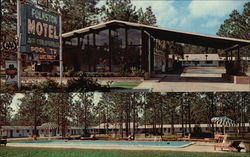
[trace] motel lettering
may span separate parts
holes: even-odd
[[[38,22],[37,22],[34,20],[28,19],[28,34],[36,35],[38,36],[47,37],[51,39],[59,39],[59,36],[57,31],[56,26],[51,25],[46,23]]]

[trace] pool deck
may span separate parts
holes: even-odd
[[[112,150],[150,150],[169,151],[177,151],[196,152],[213,152],[224,153],[228,153],[228,151],[221,151],[220,149],[214,150],[213,143],[197,142],[189,146],[183,148],[173,147],[157,147],[149,146],[119,146],[101,145],[103,146],[97,145],[92,145],[72,144],[66,144],[68,145],[62,144],[55,144],[35,143],[8,143],[7,146],[12,147],[26,147],[53,148],[67,148],[86,149],[93,149]]]

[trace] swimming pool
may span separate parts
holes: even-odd
[[[179,148],[186,147],[195,143],[191,142],[162,142],[144,141],[103,141],[93,140],[79,141],[81,140],[76,141],[72,140],[73,141],[61,140],[49,140],[47,141],[36,141],[18,142],[15,143],[34,143],[38,144],[57,145],[76,145],[95,146],[118,146],[135,147],[133,146],[142,147],[177,147]]]

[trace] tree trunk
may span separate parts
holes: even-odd
[[[126,132],[126,137],[130,136],[129,135],[128,127],[129,115],[129,107],[130,106],[126,105],[126,122],[125,126]]]
[[[144,133],[146,138],[147,132],[147,126],[146,128],[147,122],[147,117],[146,110],[146,106],[145,104],[144,111]]]
[[[87,133],[87,104],[85,100],[84,111],[84,132],[86,136]]]
[[[184,137],[184,110],[183,106],[184,108],[183,104],[183,100],[182,98],[181,109],[181,116],[182,130],[182,137]]]
[[[172,110],[171,112],[171,133],[173,136],[174,132],[174,114]]]
[[[136,128],[135,129],[136,117],[136,113],[135,106],[135,102],[133,102],[133,140],[135,140]]]
[[[211,112],[210,123],[212,123],[212,134],[214,138],[214,123],[211,122],[212,117],[214,117],[215,116],[214,111],[215,113],[214,104],[214,96],[212,92],[211,108]]]
[[[38,137],[37,130],[37,104],[36,106],[37,102],[35,102],[34,105],[35,105],[34,108],[34,133],[33,134],[35,135],[34,139],[37,140],[37,135]]]
[[[163,114],[162,107],[160,112],[161,116],[161,139],[164,131],[163,130]],[[161,106],[162,106],[162,105],[161,104]]]
[[[188,104],[188,113],[189,111],[188,116],[189,128],[189,132],[191,135],[191,114],[190,101]]]

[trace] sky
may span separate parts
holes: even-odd
[[[157,20],[157,26],[172,29],[191,32],[195,32],[199,33],[216,35],[220,27],[220,26],[233,10],[237,10],[241,13],[243,9],[244,4],[249,1],[245,0],[131,0],[138,10],[141,6],[144,9],[149,6],[151,6],[153,11],[156,16]],[[102,6],[106,2],[103,0],[101,0],[97,6]]]

